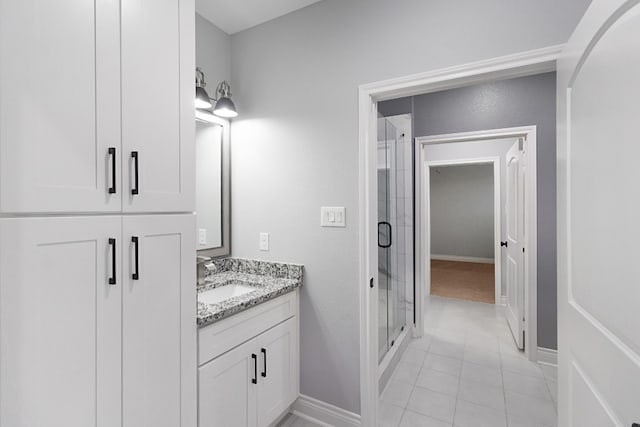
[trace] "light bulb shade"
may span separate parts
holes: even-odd
[[[195,106],[197,108],[204,109],[211,108],[212,105],[209,97],[206,91],[203,87],[196,87]]]
[[[213,111],[214,114],[220,117],[227,118],[232,118],[238,115],[236,108],[232,100],[228,97],[221,97],[216,103],[215,107]]]

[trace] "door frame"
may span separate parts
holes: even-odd
[[[430,281],[430,271],[421,267],[428,265],[427,261],[430,249],[425,243],[427,234],[422,232],[423,227],[431,226],[422,215],[430,208],[429,200],[424,197],[426,190],[422,187],[426,181],[423,175],[428,172],[428,168],[421,168],[427,161],[424,154],[424,146],[434,144],[465,142],[479,142],[487,140],[525,138],[525,156],[527,168],[527,178],[525,182],[525,246],[527,250],[525,258],[524,289],[525,300],[524,304],[525,354],[528,359],[535,362],[538,360],[537,334],[537,170],[537,126],[532,126],[517,127],[448,134],[416,138],[415,150],[416,166],[415,174],[416,216],[420,218],[416,232],[416,240],[421,244],[417,246],[422,262],[416,263],[420,268],[419,282],[421,286],[416,287],[426,292],[427,285]],[[498,230],[496,241],[496,253],[501,253],[499,243],[501,239],[501,234]],[[421,302],[427,296],[423,294]],[[427,227],[426,232],[431,232]]]
[[[416,164],[416,172],[415,179],[421,179],[421,189],[420,200],[424,201],[421,205],[424,209],[418,208],[419,212],[420,229],[426,231],[420,235],[419,244],[421,248],[420,252],[425,257],[418,262],[424,263],[424,273],[419,283],[424,287],[424,296],[429,295],[431,286],[430,268],[431,252],[431,226],[430,169],[434,167],[443,166],[484,165],[489,164],[493,166],[493,203],[494,243],[493,247],[494,257],[494,296],[496,305],[501,305],[502,285],[502,266],[500,241],[501,237],[502,214],[501,187],[501,159],[498,155],[488,157],[466,158],[447,160],[422,160]],[[421,143],[422,138],[416,138],[416,143],[420,152],[424,152],[423,147],[429,143]]]
[[[358,216],[359,252],[358,274],[360,334],[360,387],[361,425],[377,425],[379,392],[378,385],[377,330],[378,326],[377,257],[377,184],[376,179],[377,103],[386,100],[455,88],[474,84],[556,71],[556,63],[565,45],[556,45],[542,48],[401,77],[362,85],[358,87],[359,189]],[[414,307],[416,321],[411,329],[414,336],[422,336],[424,332],[424,318],[421,305]],[[421,301],[420,287],[416,287],[416,301]]]

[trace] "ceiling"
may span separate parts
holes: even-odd
[[[196,11],[205,18],[228,34],[232,34],[249,28],[284,15],[322,0],[196,0]]]

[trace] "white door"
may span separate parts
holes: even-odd
[[[122,271],[120,263],[121,239],[121,221],[119,217],[47,218],[0,219],[0,426],[5,427],[50,426],[81,427],[110,427],[121,424],[121,321]]]
[[[254,339],[230,351],[200,367],[198,374],[198,427],[257,427],[257,413],[256,404],[259,370],[258,350]]]
[[[263,427],[268,426],[280,416],[293,402],[296,398],[298,393],[297,380],[298,361],[296,355],[298,350],[297,329],[297,319],[292,318],[262,334],[257,338],[259,350],[259,362],[258,369],[259,373],[258,412],[258,426]]]
[[[119,47],[119,2],[112,0],[98,2],[73,0],[49,1],[23,0],[0,0],[0,144],[0,212],[111,212],[121,210],[120,165],[120,70]]]
[[[196,422],[196,316],[195,217],[190,214],[123,217],[122,221],[123,235],[123,272],[124,277],[123,304],[123,427],[192,427]]]
[[[525,242],[524,229],[524,185],[525,157],[521,149],[524,145],[523,140],[519,139],[507,153],[506,158],[506,202],[505,206],[506,218],[506,249],[506,260],[504,269],[506,280],[506,298],[507,302],[505,314],[518,348],[524,349],[524,277],[525,263],[524,252]]]
[[[627,427],[640,422],[640,324],[638,317],[640,298],[640,275],[638,242],[640,238],[640,183],[640,140],[638,129],[640,114],[640,6],[637,1],[594,0],[572,36],[558,65],[558,222],[559,396],[559,426]]]
[[[194,97],[195,59],[194,9],[193,0],[132,0],[122,2],[122,112],[123,184],[126,188],[123,203],[124,212],[183,212],[195,210],[195,120]]]

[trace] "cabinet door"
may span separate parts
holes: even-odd
[[[123,427],[193,427],[196,423],[196,312],[195,217],[190,214],[123,217],[124,284],[123,302]]]
[[[0,133],[0,212],[108,212],[121,210],[120,164],[120,111],[119,0],[92,1],[80,0],[0,0]],[[108,193],[114,179],[116,193]],[[110,154],[109,147],[116,148],[115,153]],[[118,170],[113,171],[114,159]]]
[[[195,111],[194,106],[195,50],[194,9],[193,0],[129,0],[122,3],[122,110],[123,180],[127,190],[123,200],[125,212],[186,212],[195,210]]]
[[[80,427],[111,427],[121,424],[121,305],[122,283],[120,272],[121,222],[120,217],[91,217],[87,218],[52,218],[0,219],[0,379],[0,425],[10,427],[51,426]],[[115,259],[109,238],[115,239],[116,250]],[[112,277],[116,283],[109,284]]]
[[[264,333],[257,338],[260,353],[258,369],[259,373],[258,406],[258,426],[267,426],[275,420],[294,402],[298,394],[298,345],[297,318],[292,318]]]
[[[255,346],[255,340],[251,340],[200,367],[198,375],[198,427],[257,427],[256,397],[258,385],[253,383],[258,381],[258,357]]]

